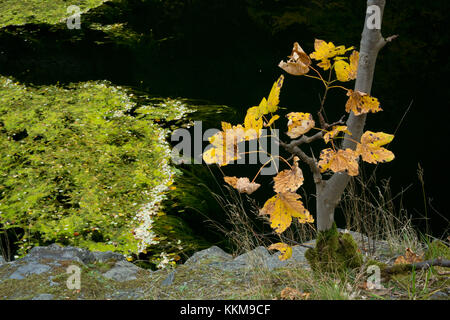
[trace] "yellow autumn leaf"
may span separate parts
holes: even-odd
[[[315,123],[310,113],[291,112],[285,116],[288,118],[288,132],[286,133],[289,137],[293,139],[298,137],[306,133],[314,127]]]
[[[268,123],[264,125],[266,127],[270,127],[274,122],[280,118],[279,115],[274,115],[269,121]]]
[[[303,184],[304,179],[302,170],[298,166],[298,157],[295,157],[294,163],[291,169],[284,170],[280,172],[273,178],[274,182],[274,191],[277,193],[296,192],[299,187]]]
[[[252,107],[247,110],[246,118],[245,116],[244,123],[244,128],[247,133],[248,130],[251,134],[247,134],[248,138],[253,137],[255,134],[258,138],[260,134],[263,126],[262,112],[261,114],[259,107]]]
[[[352,176],[358,175],[358,160],[359,154],[356,152],[348,148],[344,150],[340,149],[341,150],[335,151],[330,148],[321,151],[318,166],[321,172],[326,172],[324,171],[330,170],[334,172],[345,172]]]
[[[309,72],[309,67],[311,63],[311,60],[307,54],[303,50],[297,42],[295,42],[293,48],[291,55],[289,56],[287,62],[281,61],[278,66],[289,74],[299,76],[305,74]]]
[[[346,51],[353,49],[353,47],[346,49],[345,46],[339,46],[337,47],[331,42],[328,43],[324,41],[319,39],[315,39],[314,47],[315,51],[309,55],[312,59],[322,61],[317,65],[325,70],[329,69],[331,65],[329,59],[330,59],[336,56],[345,54]]]
[[[326,144],[327,142],[328,144],[329,140],[330,140],[337,136],[340,132],[344,132],[350,135],[351,135],[350,130],[349,132],[347,126],[334,126],[332,129],[323,135],[323,138]]]
[[[370,112],[374,113],[383,110],[379,107],[380,105],[378,99],[367,94],[359,91],[354,91],[349,89],[347,93],[349,97],[345,107],[346,108],[346,112],[350,113],[351,110],[355,115],[359,115],[364,114]]]
[[[356,79],[359,59],[359,55],[358,51],[354,50],[350,56],[349,61],[350,59],[350,63],[345,62],[347,61],[340,60],[336,61],[334,67],[338,81],[344,82]]]
[[[281,243],[276,243],[269,246],[268,249],[271,250],[276,250],[280,251],[281,254],[278,257],[280,261],[284,261],[288,259],[292,256],[292,248],[287,244],[283,243],[279,242]]]
[[[357,144],[356,152],[361,155],[363,161],[370,163],[388,162],[394,160],[395,156],[392,152],[382,147],[384,145],[390,143],[393,139],[395,135],[388,134],[381,132],[373,133],[375,132],[367,131],[361,136],[361,143]]]
[[[247,177],[240,178],[224,176],[224,180],[225,182],[230,185],[241,193],[246,193],[250,195],[260,187],[260,184],[252,182],[251,183]]]
[[[232,126],[226,122],[222,122],[222,127],[225,131],[220,131],[213,135],[209,140],[212,145],[212,147],[206,150],[203,154],[203,159],[206,164],[210,164],[215,163],[221,166],[227,165],[229,163],[240,158],[238,147],[239,143],[245,140],[246,134],[244,127],[242,125]]]
[[[288,193],[279,193],[266,201],[263,208],[259,211],[261,215],[270,215],[271,226],[277,233],[281,233],[287,229],[291,225],[292,217],[295,217],[304,219],[308,219],[310,215],[309,211],[305,209],[301,201],[297,200],[302,197],[296,193],[286,192]]]
[[[279,103],[279,99],[281,88],[284,82],[284,77],[285,76],[281,75],[278,80],[274,83],[267,100],[267,109],[261,110],[262,114],[266,114],[275,112],[278,108]]]

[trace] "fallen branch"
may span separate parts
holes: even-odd
[[[392,275],[392,274],[401,273],[412,270],[426,270],[430,268],[432,266],[438,266],[443,267],[450,268],[450,260],[445,259],[441,259],[436,259],[428,260],[424,261],[410,264],[399,264],[388,267],[386,267],[383,271],[384,273]]]

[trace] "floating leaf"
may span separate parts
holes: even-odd
[[[277,250],[281,252],[282,253],[278,256],[279,260],[284,261],[288,259],[292,256],[292,248],[287,244],[283,243],[279,242],[281,243],[276,243],[269,246],[268,249],[271,250]]]
[[[350,56],[350,63],[345,62],[347,61],[340,60],[336,61],[334,67],[336,74],[338,80],[344,82],[356,79],[359,59],[359,55],[358,51],[354,50]]]
[[[323,135],[323,140],[324,138],[325,143],[328,143],[330,139],[332,139],[341,132],[344,132],[350,135],[351,135],[350,131],[348,131],[347,126],[334,126],[332,129]]]
[[[295,192],[303,183],[304,179],[302,171],[298,166],[298,159],[297,156],[291,169],[284,170],[280,172],[273,178],[274,182],[274,190],[276,193]]]
[[[232,177],[225,176],[224,178],[225,182],[232,186],[232,187],[236,189],[241,193],[246,193],[250,195],[260,187],[260,184],[252,182],[251,183],[247,177],[242,178]]]
[[[303,50],[297,42],[295,42],[293,48],[291,55],[289,56],[287,62],[281,61],[278,66],[291,75],[295,75],[299,76],[305,74],[309,72],[309,67],[311,63],[311,60],[307,54]]]
[[[340,149],[337,152],[330,148],[321,151],[320,155],[320,159],[318,165],[321,172],[325,172],[326,170],[330,170],[334,172],[345,172],[352,176],[358,175],[358,164],[357,160],[359,156],[358,153],[348,148],[344,150]]]
[[[290,225],[292,221],[292,217],[302,218],[302,219],[306,220],[310,219],[310,215],[309,211],[305,209],[301,201],[297,200],[302,197],[296,193],[287,192],[289,193],[279,193],[268,200],[266,202],[264,206],[260,211],[260,214],[263,215],[267,214],[270,215],[271,226],[277,233],[281,233],[287,229]]]
[[[346,96],[350,96],[346,104],[346,112],[350,113],[352,110],[355,115],[359,115],[364,114],[370,112],[374,113],[383,110],[379,106],[380,104],[377,98],[372,97],[366,93],[349,89]]]
[[[392,141],[395,135],[388,134],[381,132],[373,133],[375,132],[367,131],[361,136],[361,143],[357,144],[356,152],[361,155],[363,161],[370,163],[388,162],[394,160],[395,156],[392,152],[382,147],[380,147]]]
[[[304,134],[310,130],[316,125],[310,113],[290,112],[292,113],[287,114],[288,122],[288,130],[287,135],[293,139],[298,137]]]

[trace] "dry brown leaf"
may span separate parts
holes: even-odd
[[[247,177],[242,178],[232,177],[226,177],[228,176],[224,177],[225,182],[230,185],[241,193],[246,193],[250,195],[260,187],[260,184],[252,182],[251,183]]]
[[[396,257],[398,258],[394,261],[394,265],[403,264],[411,264],[424,261],[423,260],[423,258],[415,253],[409,248],[407,248],[404,255],[402,256]]]
[[[346,172],[349,176],[354,176],[358,175],[358,161],[359,154],[356,152],[348,148],[344,150],[340,149],[337,152],[330,148],[328,148],[321,151],[318,166],[321,172],[326,172],[324,171],[330,170],[334,172]]]
[[[310,295],[311,294],[306,292],[304,293],[303,293],[294,288],[286,287],[281,292],[281,299],[286,300],[305,300],[309,299]]]
[[[302,170],[298,166],[298,158],[297,156],[291,169],[284,170],[280,172],[273,178],[274,182],[274,191],[277,193],[291,192],[295,192],[303,183],[304,179]]]
[[[307,54],[303,50],[297,42],[295,42],[293,48],[291,55],[289,56],[287,62],[281,61],[278,66],[291,75],[295,75],[299,76],[305,74],[309,72],[309,67],[311,63],[311,60]]]

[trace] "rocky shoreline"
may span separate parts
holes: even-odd
[[[48,300],[67,299],[79,299],[136,300],[153,298],[164,299],[164,290],[170,290],[174,282],[181,283],[181,289],[194,281],[203,286],[213,280],[203,281],[213,273],[227,275],[229,284],[235,281],[242,283],[251,281],[251,277],[255,270],[259,272],[274,272],[285,267],[293,268],[310,269],[304,255],[308,247],[314,246],[315,240],[302,245],[294,246],[292,257],[286,261],[280,261],[278,257],[281,253],[271,253],[266,248],[261,246],[235,257],[216,246],[195,253],[183,264],[172,270],[163,270],[153,271],[140,268],[125,259],[123,255],[112,252],[92,252],[88,250],[74,247],[62,247],[56,244],[45,247],[34,247],[26,257],[11,262],[7,262],[0,258],[0,300],[13,299]],[[71,288],[69,283],[72,273],[68,272],[71,267],[80,270],[80,288]],[[363,249],[364,238],[361,234],[351,233]],[[440,298],[448,299],[448,294],[440,291]],[[383,252],[383,243],[377,243],[378,251]],[[389,261],[389,256],[379,255]]]

